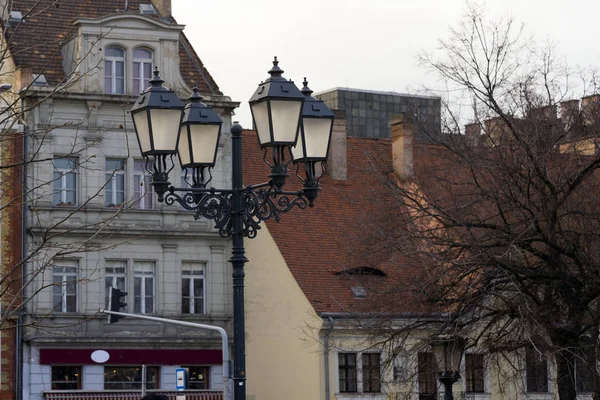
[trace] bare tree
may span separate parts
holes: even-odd
[[[96,187],[89,187],[85,198],[75,202],[60,183],[94,167],[95,151],[108,130],[125,131],[128,103],[122,105],[122,123],[113,127],[99,127],[90,132],[90,118],[94,118],[95,106],[90,107],[88,114],[75,119],[55,114],[53,104],[68,95],[80,80],[99,72],[101,64],[84,67],[84,61],[101,50],[98,44],[104,36],[94,38],[87,53],[75,56],[65,53],[74,49],[68,44],[75,40],[77,32],[73,29],[60,37],[45,36],[43,32],[20,34],[22,30],[30,29],[27,24],[28,19],[35,19],[38,14],[52,12],[59,2],[35,0],[18,18],[11,16],[11,1],[0,1],[0,13],[3,25],[0,46],[0,83],[4,84],[0,93],[0,145],[1,151],[0,174],[0,222],[2,226],[2,267],[0,271],[0,297],[2,301],[2,312],[0,316],[0,329],[7,329],[26,324],[36,324],[38,320],[21,318],[28,304],[32,302],[41,291],[55,286],[76,285],[78,280],[93,279],[89,276],[79,277],[70,282],[54,282],[42,279],[44,272],[54,264],[54,260],[87,252],[105,250],[107,245],[98,246],[97,238],[108,236],[107,229],[120,214],[141,199],[131,200],[112,208],[99,219],[88,220],[85,215],[104,192],[107,182]],[[35,53],[41,48],[48,54],[42,67],[34,74],[24,65],[16,65],[15,56],[21,52]],[[60,141],[60,156],[48,152],[51,140]],[[54,70],[56,63],[66,65],[67,58],[70,62],[64,75]],[[53,82],[46,82],[44,75],[54,76]],[[108,247],[118,246],[119,240],[115,239]],[[57,131],[64,132],[58,140],[56,135]],[[51,214],[58,206],[62,212]]]
[[[597,149],[600,120],[600,107],[595,70],[572,69],[556,55],[552,44],[537,46],[512,19],[490,21],[482,10],[470,8],[463,21],[441,44],[439,53],[421,56],[422,64],[440,76],[448,90],[444,93],[442,135],[433,137],[435,145],[414,144],[414,176],[400,178],[389,171],[389,166],[377,165],[380,156],[373,156],[373,162],[388,180],[388,187],[396,202],[375,221],[375,236],[368,242],[370,263],[401,253],[420,267],[410,281],[386,290],[399,298],[381,315],[393,315],[410,298],[417,299],[425,314],[445,316],[401,325],[385,323],[376,335],[390,343],[405,339],[407,332],[428,328],[435,332],[460,334],[470,339],[470,345],[484,349],[495,357],[510,357],[532,348],[556,365],[558,395],[561,400],[575,400],[577,390],[594,391],[598,397],[597,361],[600,287],[600,219],[597,197],[600,192],[600,154]],[[582,101],[568,101],[575,95],[583,97]],[[413,116],[413,124],[419,124],[418,116]]]

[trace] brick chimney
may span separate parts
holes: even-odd
[[[560,116],[566,131],[568,131],[576,127],[580,117],[580,101],[577,99],[573,99],[560,102]]]
[[[583,121],[585,125],[597,125],[600,121],[600,95],[596,94],[596,95],[587,96],[582,98],[581,103],[581,112],[583,116]]]
[[[171,0],[151,0],[152,4],[163,18],[169,18],[172,16],[171,5]]]
[[[413,154],[414,124],[412,119],[407,113],[402,113],[393,117],[390,122],[391,128],[393,165],[395,173],[402,179],[408,179],[414,176],[413,161]]]
[[[334,123],[331,140],[327,163],[327,169],[331,178],[335,180],[347,180],[347,144],[346,121],[346,116],[345,111],[338,110],[334,110]]]

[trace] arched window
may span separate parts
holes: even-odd
[[[151,51],[143,48],[136,48],[133,53],[133,94],[137,96],[147,88],[152,75],[152,61],[153,55]]]
[[[125,94],[125,53],[123,49],[116,47],[108,47],[105,51],[105,63],[104,67],[105,71],[105,79],[104,92],[110,94]]]

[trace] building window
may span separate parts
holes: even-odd
[[[125,160],[121,159],[106,159],[106,179],[107,183],[105,189],[105,206],[118,206],[124,203],[125,199]]]
[[[108,304],[109,300],[110,288],[113,287],[121,290],[126,291],[126,273],[127,261],[106,261],[105,274],[105,302],[107,309],[111,306]]]
[[[151,175],[146,172],[146,162],[143,160],[134,160],[134,195],[135,207],[139,209],[154,209],[154,192],[151,183]]]
[[[138,390],[142,389],[142,366],[128,367],[105,366],[104,371],[104,390],[129,390],[133,389]],[[146,389],[155,389],[159,388],[159,367],[146,367]]]
[[[116,47],[108,47],[105,51],[105,65],[104,63],[105,76],[104,91],[108,94],[125,94],[125,52],[123,49]]]
[[[204,264],[188,263],[184,263],[182,269],[182,314],[205,314],[204,305],[205,282],[204,275]]]
[[[465,356],[465,372],[466,392],[484,392],[484,354],[476,354],[466,353]]]
[[[57,312],[77,312],[77,289],[78,269],[76,261],[68,261],[62,260],[53,267],[53,310]]]
[[[339,391],[342,393],[353,393],[357,392],[357,367],[356,361],[357,353],[338,353],[339,382]]]
[[[77,160],[74,158],[58,158],[53,160],[54,170],[54,180],[53,203],[56,205],[77,205]]]
[[[548,369],[546,357],[537,350],[532,348],[526,348],[526,389],[528,393],[544,392],[548,392]]]
[[[77,390],[81,389],[81,366],[51,366],[52,380],[52,385],[51,383],[52,390]]]
[[[134,49],[133,56],[133,91],[135,96],[137,96],[147,88],[152,75],[152,53],[150,50],[138,48],[139,49]]]
[[[381,391],[380,379],[381,381],[380,362],[380,353],[362,353],[362,365],[363,387],[363,392],[376,393]]]
[[[188,366],[182,368],[186,368],[187,372],[188,380],[187,389],[192,390],[200,390],[209,389],[209,367],[201,366]]]
[[[437,391],[436,368],[433,353],[418,353],[418,373],[419,395],[419,400],[437,400]]]
[[[153,262],[135,262],[134,267],[134,312],[145,314],[153,313],[154,309],[154,274],[155,266]]]

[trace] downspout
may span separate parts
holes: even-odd
[[[27,163],[25,163],[27,151],[27,136],[28,128],[24,121],[22,113],[21,115],[23,126],[22,153],[23,151],[22,184],[22,246],[21,263],[22,283],[21,294],[23,302],[27,299],[26,286],[27,288],[27,272],[25,260],[27,253],[27,205],[25,200],[25,196],[27,192]],[[24,373],[23,350],[23,328],[26,312],[23,305],[21,305],[21,310],[18,318],[17,333],[16,372],[16,400],[23,400],[23,383]],[[24,99],[21,97],[21,112],[24,108]]]
[[[334,320],[330,315],[328,318],[329,322],[329,326],[325,333],[324,348],[324,356],[325,378],[325,400],[330,400],[330,390],[329,367],[329,337],[334,325]]]

